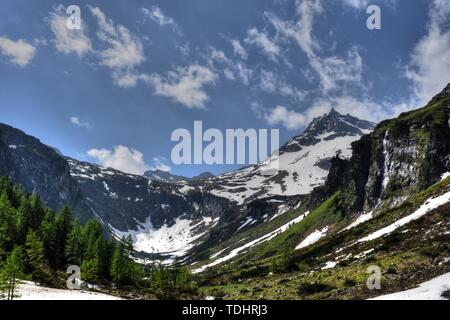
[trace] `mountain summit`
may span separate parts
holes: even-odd
[[[307,146],[312,145],[320,141],[320,136],[332,133],[333,134],[328,136],[328,139],[332,139],[336,137],[349,135],[352,136],[361,136],[370,132],[375,126],[375,124],[371,122],[359,119],[350,115],[342,115],[333,108],[328,114],[324,114],[323,116],[315,118],[313,120],[300,135],[293,138],[282,148],[279,150],[285,152],[301,151],[301,146]]]
[[[351,154],[351,143],[357,140],[363,135],[369,133],[376,125],[349,115],[343,115],[332,109],[329,113],[314,119],[306,128],[303,133],[289,140],[284,146],[279,149],[279,170],[273,175],[267,176],[262,172],[267,164],[276,160],[276,156],[271,156],[260,164],[252,166],[211,179],[217,184],[210,190],[213,194],[231,199],[240,204],[251,201],[255,199],[276,196],[294,196],[308,194],[315,187],[324,183],[331,164],[330,159],[338,154],[343,158],[349,158]]]

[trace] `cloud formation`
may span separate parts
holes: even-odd
[[[268,70],[262,69],[259,75],[259,88],[264,91],[268,93],[277,93],[285,97],[290,98],[296,101],[300,101],[304,99],[306,95],[306,92],[302,91],[288,83],[279,76],[273,72]]]
[[[264,54],[268,56],[271,60],[276,61],[281,51],[280,47],[264,32],[262,32],[255,28],[248,29],[247,36],[245,42],[249,44],[253,44],[260,48]]]
[[[152,6],[150,9],[144,8],[141,9],[142,13],[143,13],[145,18],[148,18],[157,23],[158,25],[162,27],[167,26],[171,27],[177,34],[182,35],[182,33],[181,29],[174,19],[165,15],[161,9],[157,6]]]
[[[205,108],[205,102],[209,100],[209,97],[205,90],[205,86],[214,84],[218,76],[206,67],[198,65],[191,65],[184,68],[178,68],[174,71],[168,73],[167,77],[162,77],[156,74],[151,76],[148,80],[153,86],[155,90],[155,94],[171,98],[172,100],[185,106],[188,108],[197,108],[201,109]]]
[[[67,20],[64,8],[63,6],[58,6],[56,10],[50,13],[50,18],[47,20],[54,35],[54,44],[56,49],[61,53],[66,54],[75,53],[80,57],[92,51],[92,44],[90,39],[86,34],[86,24],[84,23],[81,24],[81,29],[68,29],[66,25],[66,20]]]
[[[347,5],[356,9],[362,9],[367,8],[369,4],[368,0],[341,0],[343,3]]]
[[[86,129],[90,128],[90,126],[89,122],[80,118],[76,116],[71,116],[69,120],[75,126],[81,128],[86,128]]]
[[[283,106],[279,105],[274,108],[268,113],[264,115],[264,119],[272,126],[276,125],[280,125],[284,126],[287,130],[293,130],[302,128],[306,124],[307,118],[303,114],[290,110]]]
[[[149,168],[152,170],[158,170],[162,171],[169,172],[171,171],[171,167],[166,164],[167,160],[165,157],[162,156],[158,157],[154,157],[153,159],[154,167]]]
[[[131,34],[127,28],[121,25],[115,25],[113,21],[107,18],[100,8],[96,7],[89,7],[92,13],[97,20],[99,27],[97,34],[98,39],[105,44],[105,48],[99,51],[100,64],[109,68],[112,72],[112,76],[115,84],[122,87],[127,87],[134,86],[139,78],[136,72],[135,68],[145,61],[142,43],[138,38]]]
[[[362,59],[355,47],[350,48],[344,57],[334,56],[324,56],[319,41],[315,38],[313,30],[314,22],[317,16],[325,11],[320,0],[311,0],[309,1],[296,1],[296,8],[297,20],[293,21],[289,20],[285,21],[270,13],[266,13],[266,17],[280,36],[288,40],[294,41],[302,50],[308,59],[310,66],[316,73],[319,78],[322,90],[325,94],[332,90],[348,85],[360,86],[363,69]]]
[[[16,41],[10,39],[5,37],[0,37],[0,53],[8,58],[10,62],[19,66],[23,68],[30,63],[33,58],[35,54],[36,48],[24,40],[20,39]]]
[[[242,59],[246,60],[248,58],[248,54],[247,50],[243,47],[240,41],[236,39],[232,39],[231,38],[230,43],[233,49],[234,54],[241,58]]]
[[[92,149],[87,152],[88,155],[93,158],[101,165],[105,167],[109,167],[123,172],[132,174],[141,175],[149,169],[145,163],[143,154],[139,150],[131,149],[127,147],[122,145],[118,145],[113,148],[113,150],[103,149]]]
[[[417,100],[417,105],[422,105],[428,102],[434,95],[442,90],[450,81],[450,31],[448,23],[448,18],[450,14],[450,2],[441,0],[435,0],[430,3],[429,20],[425,36],[422,37],[413,51],[410,63],[407,68],[406,76],[413,82],[414,90]]]

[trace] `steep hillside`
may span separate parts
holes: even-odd
[[[215,248],[210,248],[207,260],[194,265],[193,270],[207,279],[203,281],[205,294],[222,295],[231,299],[256,297],[277,299],[318,298],[340,299],[345,298],[364,298],[407,289],[450,271],[450,249],[448,245],[450,232],[450,134],[450,86],[448,86],[424,108],[403,114],[397,118],[383,122],[376,127],[372,133],[363,137],[352,145],[353,153],[350,159],[333,158],[330,173],[324,186],[316,188],[296,210],[290,211],[279,217],[278,227],[274,233],[261,227],[234,238]],[[366,282],[368,276],[367,269],[370,265],[381,268],[383,285],[380,291],[367,289]],[[228,283],[225,287],[219,283]]]

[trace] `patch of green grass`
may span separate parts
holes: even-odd
[[[295,248],[308,233],[313,231],[326,225],[333,224],[342,219],[342,215],[340,211],[336,211],[335,205],[340,193],[336,193],[331,197],[310,213],[300,222],[294,225],[285,232],[276,237],[264,245],[258,253],[257,255],[262,258],[265,258],[276,254],[286,247]]]

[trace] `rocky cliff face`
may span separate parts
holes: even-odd
[[[319,203],[340,189],[351,212],[369,211],[377,207],[381,200],[394,203],[411,194],[424,189],[440,180],[442,174],[450,170],[450,84],[424,108],[402,114],[396,119],[384,121],[377,126],[372,133],[352,144],[353,154],[350,160],[334,159],[325,187],[316,190],[313,194],[313,204]]]
[[[35,192],[41,196],[46,205],[55,210],[59,210],[63,205],[67,204],[77,212],[81,220],[85,220],[90,217],[90,212],[83,202],[82,196],[75,180],[71,177],[69,165],[65,159],[58,154],[57,150],[51,148],[43,144],[37,139],[26,134],[21,131],[6,125],[0,124],[0,175],[4,175],[8,176],[16,183],[21,185],[29,192]]]
[[[186,185],[186,183],[174,184],[146,177],[127,174],[110,168],[105,168],[89,163],[67,158],[51,147],[47,146],[37,139],[17,129],[0,123],[0,174],[10,177],[12,181],[23,186],[27,192],[39,194],[47,206],[57,211],[64,205],[70,206],[77,217],[83,222],[94,217],[100,220],[104,225],[106,230],[113,230],[123,232],[139,229],[144,223],[151,224],[153,229],[158,229],[164,226],[169,227],[173,226],[178,218],[194,223],[204,219],[215,220],[216,224],[221,216],[228,213],[230,217],[236,216],[229,213],[237,209],[226,199],[203,193],[201,188]],[[199,230],[203,232],[213,223],[206,223]]]

